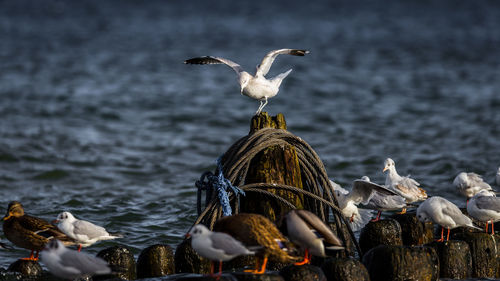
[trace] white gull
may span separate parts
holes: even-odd
[[[427,197],[425,190],[419,187],[420,185],[418,182],[408,176],[400,176],[396,170],[395,163],[391,158],[387,158],[384,163],[384,167],[383,172],[388,171],[385,182],[385,186],[397,192],[401,196],[405,198],[407,203],[411,203],[425,200]],[[403,213],[407,210],[403,209]]]
[[[214,261],[219,261],[219,274],[221,274],[223,261],[227,261],[241,255],[254,255],[255,253],[246,248],[242,243],[226,233],[218,232],[211,232],[208,228],[201,224],[194,225],[186,237],[192,237],[191,244],[192,248],[201,256],[206,258],[212,261],[211,274],[214,274]]]
[[[483,190],[492,190],[491,186],[488,183],[484,182],[481,176],[475,173],[469,172],[470,173],[462,172],[455,177],[453,183],[455,187],[456,187],[460,194],[464,195],[468,200],[480,191]]]
[[[107,262],[100,258],[66,248],[63,243],[53,238],[45,247],[41,254],[41,260],[53,275],[66,279],[73,279],[90,276],[108,274],[112,272]]]
[[[281,54],[285,54],[297,56],[304,56],[310,52],[306,50],[290,49],[280,49],[278,50],[274,50],[268,53],[257,67],[255,75],[252,75],[244,70],[239,64],[227,59],[219,57],[208,56],[189,59],[184,62],[186,64],[225,64],[232,68],[237,73],[239,82],[241,89],[241,94],[260,101],[260,105],[255,114],[259,114],[267,103],[269,98],[276,96],[283,79],[285,79],[292,70],[291,69],[272,78],[268,79],[265,76],[268,72],[276,57]]]
[[[467,205],[467,211],[470,216],[482,222],[486,222],[485,231],[488,232],[488,225],[491,221],[492,229],[492,234],[494,234],[494,222],[500,221],[500,198],[496,197],[495,193],[484,189],[481,190],[475,195],[470,199]]]
[[[57,223],[58,228],[70,237],[76,240],[80,244],[78,250],[79,252],[82,247],[86,247],[91,245],[99,241],[104,240],[109,240],[118,238],[122,238],[123,236],[119,234],[111,234],[107,232],[105,228],[96,225],[90,222],[83,220],[76,219],[71,213],[66,211],[60,213],[57,217],[57,219],[53,222]]]
[[[437,242],[444,242],[443,232],[444,234],[444,228],[448,228],[447,241],[449,240],[450,229],[465,226],[480,229],[473,225],[472,220],[461,212],[459,208],[454,204],[446,199],[438,196],[433,196],[422,203],[417,209],[417,218],[422,222],[434,222],[442,227],[441,237]]]

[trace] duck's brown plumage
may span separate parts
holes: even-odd
[[[47,242],[54,238],[59,240],[66,245],[71,245],[76,244],[74,240],[67,236],[55,226],[42,219],[24,214],[24,209],[21,203],[16,201],[13,201],[9,203],[7,212],[3,220],[3,230],[7,239],[17,246],[31,250],[37,251],[41,251]]]
[[[224,217],[217,221],[214,226],[214,231],[225,232],[241,242],[246,246],[260,246],[264,247],[263,251],[259,251],[256,255],[266,256],[277,262],[285,263],[297,260],[297,257],[290,256],[288,253],[281,249],[278,240],[282,243],[288,241],[271,221],[262,215],[254,214],[242,213],[236,215]]]

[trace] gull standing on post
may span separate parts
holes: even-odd
[[[357,207],[360,203],[364,205],[368,204],[374,196],[383,197],[394,196],[398,196],[397,193],[382,186],[371,182],[367,176],[363,176],[362,178],[354,181],[351,192],[349,192],[330,180],[330,182],[336,193],[339,204],[339,208],[341,209],[343,215],[348,218],[352,226],[353,231],[358,231],[368,223],[372,216],[372,210],[360,209]]]
[[[467,205],[470,198],[471,198],[481,190],[485,190],[492,191],[491,187],[488,183],[484,182],[481,176],[475,173],[469,172],[470,173],[462,172],[456,176],[453,182],[454,185],[457,189],[462,195],[466,196],[467,200]]]
[[[196,224],[185,237],[192,237],[191,244],[193,249],[201,256],[209,259],[212,261],[211,266],[211,274],[214,274],[214,262],[219,262],[219,276],[222,272],[222,262],[230,260],[241,255],[254,255],[255,253],[247,249],[242,243],[226,233],[218,232],[211,232],[208,228],[201,224]]]
[[[383,172],[388,171],[386,178],[385,185],[388,188],[390,188],[396,192],[401,196],[405,198],[407,203],[411,203],[425,200],[427,197],[425,190],[419,187],[420,185],[418,182],[408,176],[403,177],[398,174],[395,167],[395,162],[391,158],[387,158],[384,163],[384,167]],[[406,212],[406,208],[403,208],[402,214]]]
[[[406,208],[407,207],[406,200],[395,192],[377,184],[370,181],[370,180],[367,176],[363,176],[361,180],[370,183],[379,187],[379,188],[374,191],[367,202],[362,202],[363,207],[370,209],[376,210],[378,211],[377,215],[375,219],[370,220],[371,222],[375,222],[380,220],[381,213],[384,211],[393,211]],[[380,191],[385,189],[386,191],[382,192]]]
[[[102,275],[111,273],[111,270],[106,261],[98,257],[68,249],[57,239],[54,239],[49,242],[41,253],[41,260],[47,267],[52,274],[61,278],[68,279],[75,279],[81,277],[86,277],[96,275]]]
[[[90,222],[83,220],[76,219],[70,212],[63,212],[58,215],[56,220],[53,222],[56,223],[60,230],[70,237],[76,240],[79,244],[78,251],[81,251],[82,246],[86,247],[92,245],[98,241],[105,240],[109,240],[117,238],[123,238],[123,236],[118,234],[111,234],[107,232],[105,228],[96,225]]]
[[[433,196],[425,201],[418,207],[417,212],[417,218],[422,222],[433,222],[442,226],[441,237],[437,242],[444,242],[444,228],[448,229],[447,240],[448,242],[449,238],[450,230],[458,227],[464,226],[481,229],[473,225],[472,220],[461,212],[459,208],[454,204],[444,198],[437,196]]]
[[[486,222],[485,231],[487,234],[488,230],[488,225],[491,221],[492,229],[492,234],[494,234],[494,222],[500,221],[500,198],[496,197],[495,193],[484,189],[480,191],[470,199],[467,205],[467,211],[470,216],[482,222]]]
[[[257,67],[255,75],[252,75],[242,69],[240,65],[230,60],[219,57],[206,56],[189,59],[184,62],[186,64],[225,64],[232,68],[237,73],[239,83],[241,87],[241,94],[260,101],[260,105],[256,113],[257,116],[267,103],[269,98],[276,96],[282,82],[292,70],[291,69],[272,78],[268,79],[264,76],[269,72],[271,66],[278,55],[283,54],[298,56],[304,56],[310,52],[306,50],[290,49],[281,49],[277,50],[274,50],[268,53]]]

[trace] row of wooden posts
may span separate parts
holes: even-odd
[[[221,280],[382,280],[437,280],[441,278],[463,279],[471,277],[485,277],[496,278],[500,277],[500,271],[497,250],[500,246],[496,235],[474,232],[460,228],[453,231],[451,241],[442,243],[434,242],[435,228],[431,223],[421,224],[413,212],[401,215],[394,215],[388,219],[370,223],[360,232],[359,243],[361,253],[357,251],[344,225],[339,229],[338,225],[331,224],[335,231],[344,233],[343,237],[347,237],[346,250],[326,259],[314,258],[311,266],[293,266],[271,263],[269,269],[280,271],[257,277],[244,273],[224,274]],[[125,246],[118,246],[106,249],[98,254],[111,264],[123,270],[112,276],[94,277],[94,280],[117,278],[128,280],[177,274],[169,277],[168,280],[211,280],[209,276],[189,275],[193,273],[209,273],[210,263],[196,254],[191,248],[188,240],[184,240],[175,251],[168,245],[153,245],[143,250],[136,263],[132,254]],[[253,158],[245,183],[269,183],[284,184],[302,188],[301,172],[297,155],[292,146],[274,146],[266,149]],[[262,214],[275,221],[288,209],[257,194],[250,194],[245,197],[240,206],[241,212],[250,212]],[[286,130],[286,124],[282,114],[271,118],[266,112],[252,118],[250,134],[262,128],[273,128]],[[33,276],[40,276],[41,280],[49,280],[36,263],[24,261],[11,264],[10,270]],[[230,270],[252,264],[254,260],[243,256],[225,264],[223,269]],[[274,192],[301,208],[301,197],[291,192],[275,190]]]

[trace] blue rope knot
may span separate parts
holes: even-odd
[[[241,194],[241,195],[245,196],[245,192],[239,188],[232,185],[230,181],[224,177],[222,170],[221,157],[216,160],[217,168],[217,176],[211,172],[207,172],[203,173],[199,180],[195,184],[198,189],[197,195],[197,203],[198,215],[201,214],[201,191],[206,191],[205,206],[207,202],[212,196],[212,192],[216,189],[219,201],[222,207],[223,216],[228,216],[232,215],[232,209],[230,205],[228,191],[232,191],[237,197]]]

